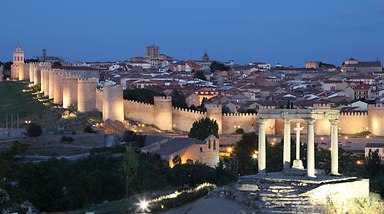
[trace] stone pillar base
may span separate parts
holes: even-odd
[[[295,160],[294,159],[292,168],[299,169],[304,169],[303,165],[302,160],[298,159],[300,160]]]

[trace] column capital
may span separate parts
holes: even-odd
[[[312,118],[305,118],[305,120],[309,125],[313,125],[315,123],[316,119]]]
[[[338,125],[339,121],[338,119],[331,119],[329,120],[332,125]]]
[[[291,123],[291,119],[284,119],[284,123],[286,124],[290,124]]]
[[[262,118],[258,118],[257,121],[259,124],[265,124],[267,121],[267,119]]]

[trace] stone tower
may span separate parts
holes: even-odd
[[[121,86],[105,86],[103,92],[103,110],[102,114],[103,116],[103,120],[123,121],[124,119],[124,112],[123,91],[121,87]],[[96,94],[96,87],[94,90]]]
[[[169,97],[154,97],[154,112],[155,124],[159,129],[164,130],[172,130],[173,128],[172,106],[172,97],[168,96]]]
[[[79,113],[80,112],[85,112],[92,111],[96,109],[96,91],[98,80],[97,78],[82,78],[78,79],[78,97],[77,104]]]
[[[222,117],[223,119],[222,112],[222,107],[221,105],[211,104],[206,104],[205,106],[207,110],[207,117],[216,121],[219,127],[218,134],[221,134],[222,132]]]
[[[202,58],[202,61],[205,62],[209,62],[210,60],[209,56],[208,55],[206,51]]]
[[[63,81],[65,73],[63,70],[58,70],[54,72],[53,85],[53,102],[56,104],[62,104],[63,102]]]
[[[47,58],[47,56],[46,49],[43,49],[42,52],[42,61],[45,62]]]
[[[12,79],[25,80],[27,76],[24,72],[24,53],[18,45],[13,53],[13,64],[11,68],[11,77]]]
[[[67,74],[64,79],[63,82],[63,108],[68,108],[75,105],[77,103],[78,93],[78,80],[79,76]]]
[[[384,136],[384,105],[382,104],[376,104],[372,105],[368,105],[368,113],[369,129],[368,131],[375,135],[382,136]]]

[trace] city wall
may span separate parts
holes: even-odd
[[[173,107],[172,112],[173,121],[174,127],[175,130],[179,130],[189,132],[190,128],[191,129],[194,122],[206,117],[206,113],[204,112],[197,111],[193,110],[180,108],[176,107]]]
[[[223,114],[222,119],[222,128],[223,128],[222,132],[225,133],[235,133],[236,129],[240,128],[244,130],[246,132],[253,132],[258,130],[258,125],[257,121],[258,115],[255,113],[229,113],[227,114]],[[267,125],[269,125],[275,121],[273,120],[268,120],[267,123],[266,127],[270,127]]]
[[[149,104],[141,102],[126,100],[124,100],[124,114],[125,118],[136,121],[146,124],[154,124],[154,105]]]
[[[339,132],[345,134],[353,134],[360,133],[364,131],[369,131],[369,121],[368,112],[341,112],[339,116]]]
[[[222,107],[217,105],[207,106],[207,112],[194,111],[189,109],[184,109],[172,107],[172,99],[169,97],[156,97],[153,105],[134,101],[122,100],[122,90],[112,91],[107,89],[107,92],[97,89],[97,79],[86,78],[79,76],[65,70],[51,69],[49,63],[29,63],[27,64],[17,64],[12,67],[12,78],[26,80],[26,77],[35,84],[41,84],[42,88],[42,92],[56,103],[61,104],[65,107],[73,106],[77,106],[80,112],[90,111],[97,109],[105,114],[104,119],[114,119],[123,120],[124,118],[134,120],[146,124],[153,124],[163,130],[179,130],[188,132],[194,122],[206,117],[216,120],[219,126],[219,133],[234,133],[238,127],[247,132],[258,131],[257,114],[243,114],[237,113],[221,114]],[[355,134],[364,131],[368,131],[377,136],[384,136],[384,105],[377,104],[375,105],[368,105],[368,112],[341,112],[339,118],[339,132],[345,134]],[[284,129],[284,120],[267,120],[266,129],[267,134],[282,134]],[[319,120],[315,122],[315,134],[320,135],[330,135],[330,122],[326,120]],[[295,133],[294,129],[297,123],[304,127],[301,133],[305,134],[307,123],[303,120],[291,120],[291,134]],[[317,106],[314,108],[330,108],[330,106]],[[95,75],[91,73],[87,75]]]

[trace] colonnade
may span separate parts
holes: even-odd
[[[291,161],[291,118],[284,118],[284,134],[283,157],[283,169],[288,171],[291,167],[297,169],[304,169],[302,162],[300,158],[300,131],[304,128],[300,127],[300,123],[297,123],[295,128],[296,134],[296,155],[292,166]],[[315,162],[315,143],[314,136],[315,134],[314,130],[315,118],[304,118],[307,124],[307,168],[307,177],[316,177]],[[266,173],[266,122],[268,119],[263,118],[259,118],[258,121],[259,126],[258,145],[259,150],[258,153],[258,167],[259,173]],[[329,120],[331,124],[331,175],[339,175],[338,170],[338,119],[333,117],[333,118]]]

